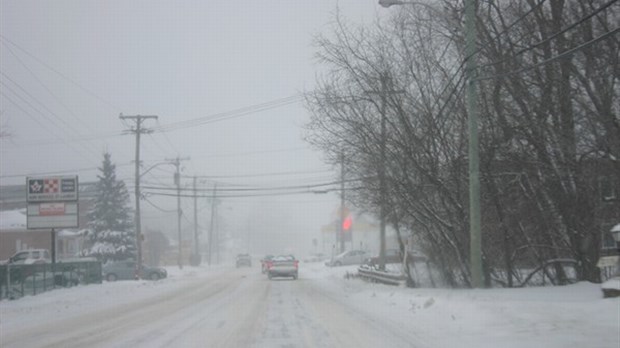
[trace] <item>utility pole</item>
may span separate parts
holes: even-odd
[[[215,212],[216,199],[217,191],[217,184],[214,185],[212,199],[210,227],[209,230],[208,242],[209,246],[208,249],[209,253],[208,258],[208,262],[209,266],[210,266],[212,262],[213,240],[213,232],[214,228]]]
[[[385,170],[386,166],[386,140],[387,136],[386,117],[387,95],[392,94],[401,94],[405,92],[401,90],[391,90],[388,85],[389,79],[388,72],[386,71],[380,74],[381,92],[368,91],[367,93],[374,94],[379,94],[381,99],[381,103],[379,107],[380,119],[380,160],[378,172],[380,191],[380,239],[379,262],[379,270],[385,270],[386,231],[387,205],[386,198],[387,190],[387,186]]]
[[[341,153],[341,196],[340,219],[340,226],[339,230],[340,242],[340,252],[345,252],[344,230],[345,210],[345,169],[344,165],[345,159],[344,150]]]
[[[477,93],[475,82],[477,66],[476,57],[476,42],[477,38],[476,27],[476,0],[465,0],[465,25],[466,45],[465,49],[466,61],[465,77],[466,85],[466,104],[468,116],[469,136],[469,199],[470,221],[470,262],[472,281],[472,286],[478,288],[483,287],[482,272],[481,231],[480,196],[479,165]]]
[[[146,115],[125,116],[120,113],[119,118],[123,120],[131,120],[135,121],[136,126],[126,131],[136,135],[135,150],[135,218],[134,216],[137,257],[136,261],[138,274],[141,274],[142,268],[142,246],[143,236],[141,232],[141,225],[140,202],[141,198],[140,189],[140,138],[141,134],[151,133],[153,131],[142,128],[142,121],[148,119],[156,119],[159,117],[155,115]]]
[[[381,74],[381,108],[380,112],[381,116],[380,125],[381,136],[380,145],[380,166],[379,170],[380,190],[380,241],[379,264],[379,269],[383,271],[385,268],[386,234],[386,201],[385,197],[386,193],[386,184],[385,171],[386,159],[385,161],[386,153],[386,100],[387,86],[386,81],[387,77],[386,74]]]
[[[197,192],[197,178],[198,177],[194,176],[193,181],[193,188],[194,210],[194,255],[192,259],[195,266],[199,266],[201,261],[200,256],[199,246],[198,231],[198,220],[197,197],[198,199]]]
[[[174,159],[165,159],[176,167],[176,171],[174,175],[174,180],[177,187],[177,219],[178,241],[178,264],[180,269],[184,268],[183,267],[182,242],[181,219],[182,215],[180,189],[181,191],[180,182],[180,163],[185,160],[189,160],[189,157],[181,158],[178,156]]]

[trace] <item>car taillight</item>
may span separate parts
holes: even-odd
[[[267,261],[267,267],[268,269],[272,268],[273,264],[273,262],[271,261]]]
[[[297,260],[295,260],[294,263],[294,267],[297,268],[298,268],[299,261]]]

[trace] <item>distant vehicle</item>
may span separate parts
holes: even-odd
[[[326,255],[322,253],[314,253],[305,259],[304,258],[304,262],[320,262],[325,260],[326,259]]]
[[[23,250],[16,253],[7,260],[2,262],[4,264],[34,264],[51,263],[51,257],[49,251],[46,249],[26,249],[28,250]]]
[[[349,250],[335,256],[330,260],[325,263],[328,266],[334,267],[348,265],[358,265],[363,263],[368,256],[366,251],[362,250]]]
[[[117,261],[115,262],[109,262],[102,266],[102,270],[103,278],[108,281],[141,279],[158,280],[167,277],[167,272],[165,269],[157,267],[149,267],[142,264],[142,269],[141,274],[138,274],[137,266],[135,261]]]
[[[251,266],[252,264],[250,255],[248,254],[238,254],[236,258],[236,267],[238,268],[242,266],[252,267]]]
[[[400,249],[386,249],[385,254],[385,264],[399,264],[403,263],[403,256]],[[407,262],[410,264],[416,262],[426,262],[427,258],[419,252],[413,251],[407,251]],[[366,259],[365,264],[371,266],[375,266],[379,265],[380,261],[379,255],[375,255]]]
[[[281,255],[275,257],[267,262],[267,268],[268,278],[272,279],[275,277],[291,277],[296,280],[298,277],[298,267],[299,261],[295,259],[294,255]]]
[[[267,272],[268,267],[268,263],[275,257],[272,255],[266,255],[261,261],[261,270],[263,274]]]

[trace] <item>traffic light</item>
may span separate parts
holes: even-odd
[[[344,232],[349,231],[352,225],[352,218],[349,214],[343,221],[343,223],[342,228]]]

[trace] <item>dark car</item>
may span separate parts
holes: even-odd
[[[251,266],[252,264],[250,255],[248,254],[238,254],[236,258],[236,267],[238,268],[242,266],[252,267]]]
[[[117,261],[115,262],[109,262],[102,266],[102,270],[103,278],[108,281],[141,279],[158,280],[167,277],[167,272],[165,269],[157,267],[149,267],[142,264],[142,269],[139,275],[135,261]]]

